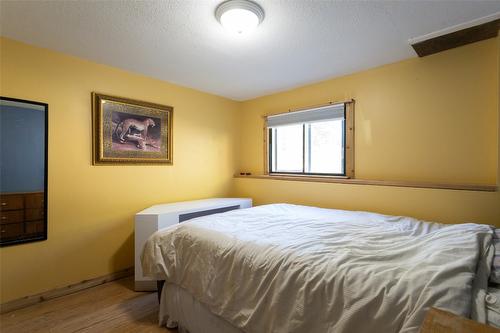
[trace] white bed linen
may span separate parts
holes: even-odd
[[[500,288],[490,287],[486,298],[487,318],[487,323],[495,327],[500,329]]]
[[[167,326],[167,321],[171,324],[174,322],[178,323],[180,332],[186,332],[195,333],[199,332],[208,333],[243,333],[240,329],[236,328],[223,319],[211,313],[206,306],[197,301],[191,294],[182,288],[174,284],[165,284],[161,294],[161,302],[159,312],[160,325],[170,327],[172,326]]]
[[[427,309],[433,306],[485,322],[485,307],[484,298],[493,252],[491,244],[492,230],[489,226],[474,224],[442,225],[420,221],[412,218],[388,216],[371,213],[323,209],[311,207],[280,204],[263,206],[201,217],[155,233],[146,244],[142,259],[144,274],[157,279],[164,279],[185,289],[213,313],[245,332],[417,332]]]

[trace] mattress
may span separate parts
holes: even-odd
[[[143,271],[150,277],[181,287],[213,314],[243,332],[417,332],[428,308],[433,306],[486,323],[485,297],[493,254],[491,227],[477,224],[442,225],[410,218],[282,204],[262,206],[198,218],[158,232],[147,241],[142,257]]]

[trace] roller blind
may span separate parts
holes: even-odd
[[[345,109],[345,103],[339,103],[341,104],[336,104],[319,107],[305,110],[295,111],[276,115],[268,116],[267,119],[267,123],[268,127],[275,127],[279,126],[295,124],[300,123],[306,123],[320,121],[339,119],[343,119],[345,115],[344,111]]]

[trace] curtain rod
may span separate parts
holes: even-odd
[[[347,99],[349,100],[339,101],[332,101],[325,103],[317,105],[310,106],[292,109],[288,109],[288,110],[289,111],[270,114],[262,115],[263,118],[267,118],[273,116],[281,115],[294,112],[306,111],[306,110],[325,107],[338,104],[342,104],[353,103],[355,99]]]

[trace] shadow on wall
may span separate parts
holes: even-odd
[[[60,267],[60,268],[74,273],[66,277],[69,281],[59,283],[58,287],[80,282],[81,280],[81,274],[75,273],[76,269],[83,271],[100,271],[103,273],[94,273],[86,277],[88,279],[125,270],[134,266],[134,237],[132,225],[133,225],[132,217],[101,221],[102,225],[99,227],[95,225],[91,226],[86,230],[87,234],[82,234],[78,240],[73,239],[63,246],[65,250],[60,257],[54,258],[53,264],[57,266],[56,262],[72,262],[71,267]],[[82,258],[81,253],[88,253],[84,260],[80,259],[80,262],[75,262],[75,258]],[[111,248],[110,244],[117,244]],[[58,275],[54,273],[54,279]]]
[[[112,256],[111,261],[112,272],[117,272],[124,269],[129,268],[134,266],[134,234],[132,231],[127,237],[117,250]],[[126,284],[127,288],[134,290],[132,285]],[[133,221],[128,221],[128,225],[134,225]],[[124,268],[124,263],[131,263],[125,267]]]

